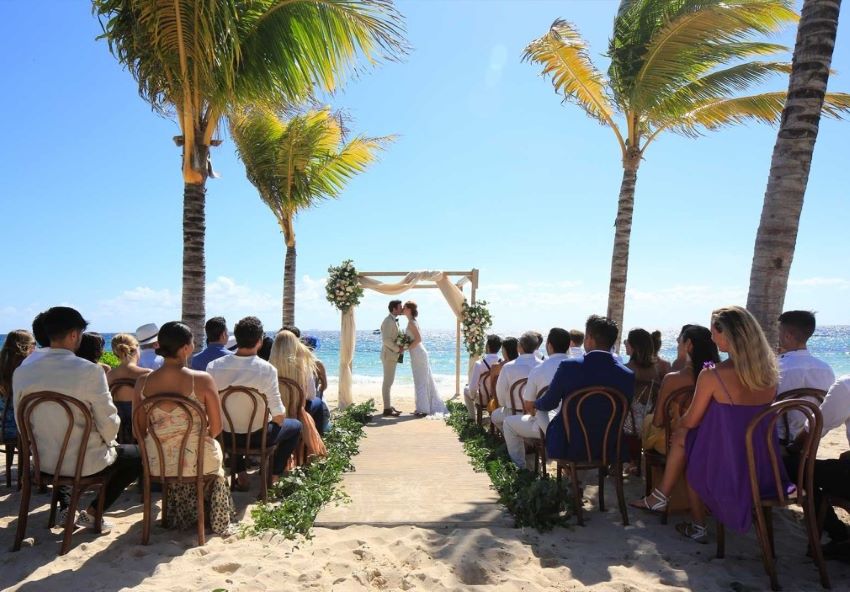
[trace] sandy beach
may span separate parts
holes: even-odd
[[[46,532],[48,495],[34,495],[27,536],[32,540],[19,552],[0,555],[0,589],[33,591],[86,589],[90,591],[149,590],[183,592],[202,590],[455,590],[480,589],[529,591],[544,590],[654,591],[673,590],[762,590],[768,587],[754,533],[727,536],[727,559],[714,559],[714,544],[702,546],[684,541],[671,526],[662,526],[657,517],[630,510],[631,526],[620,525],[612,487],[607,489],[608,512],[596,512],[595,487],[587,485],[587,524],[545,533],[503,527],[483,528],[441,528],[353,526],[338,529],[316,528],[310,541],[288,541],[270,532],[258,537],[209,537],[205,547],[197,547],[193,531],[173,532],[154,526],[151,546],[141,546],[141,507],[139,494],[129,489],[108,515],[115,527],[109,535],[99,536],[80,531],[74,537],[74,547],[65,557],[56,557],[60,542],[59,530]],[[818,589],[817,570],[805,554],[805,535],[799,511],[776,512],[777,555],[780,580],[786,591]],[[4,489],[0,501],[2,548],[11,549],[20,496]],[[822,442],[820,457],[834,457],[847,448],[843,432],[837,429]],[[834,589],[843,589],[850,577],[850,566],[830,560],[828,566]],[[255,492],[234,494],[241,520],[248,521]],[[405,411],[412,410],[412,392],[396,388],[393,403]],[[626,485],[627,499],[642,491],[642,480],[631,478]],[[355,393],[355,401],[363,401],[376,394],[361,390]]]

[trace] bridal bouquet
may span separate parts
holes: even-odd
[[[351,260],[344,260],[341,265],[328,267],[328,277],[326,283],[326,296],[328,301],[341,311],[345,311],[359,304],[364,292],[359,280],[356,270]]]
[[[400,332],[397,336],[395,340],[396,344],[403,348],[407,347],[411,344],[413,340],[411,336],[407,335],[406,333]],[[398,363],[403,363],[403,351],[399,353],[398,359]]]
[[[479,301],[471,305],[464,301],[462,312],[462,321],[463,335],[466,348],[470,355],[476,357],[481,356],[484,351],[486,339],[486,334],[492,325],[492,318],[488,308],[486,301]]]

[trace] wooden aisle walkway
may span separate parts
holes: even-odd
[[[342,486],[350,498],[349,503],[325,507],[319,514],[315,523],[316,527],[337,528],[353,525],[391,526],[412,525],[430,528],[470,528],[512,525],[512,520],[501,506],[486,474],[474,472],[454,432],[441,420],[416,419],[407,413],[399,418],[376,417],[366,427],[365,438],[361,440],[360,453],[354,460],[355,470],[344,475]]]

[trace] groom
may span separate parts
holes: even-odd
[[[382,343],[381,358],[383,369],[382,395],[383,399],[383,416],[398,416],[402,413],[391,406],[390,391],[395,378],[396,368],[402,348],[397,342],[397,338],[400,332],[397,317],[402,314],[402,302],[398,300],[391,300],[388,306],[389,314],[384,320],[381,326]]]

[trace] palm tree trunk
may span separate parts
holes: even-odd
[[[748,309],[760,323],[772,345],[778,341],[777,317],[782,313],[791,263],[793,259],[800,217],[824,100],[835,41],[841,0],[804,0],[793,57],[788,94],[773,154],[760,223],[755,242],[747,304]]]
[[[183,273],[182,296],[182,319],[191,329],[195,339],[196,349],[201,347],[204,341],[205,302],[205,177],[202,183],[184,183],[183,239]]]
[[[615,223],[615,234],[611,266],[607,313],[608,317],[616,322],[622,334],[630,240],[634,206],[634,200],[637,172],[640,162],[640,153],[638,149],[630,148],[623,160],[623,176],[619,195],[617,215]],[[615,350],[619,352],[620,340],[615,343]]]
[[[287,245],[286,250],[284,272],[283,297],[283,325],[295,326],[295,290],[296,268],[296,248],[294,242],[290,245]]]

